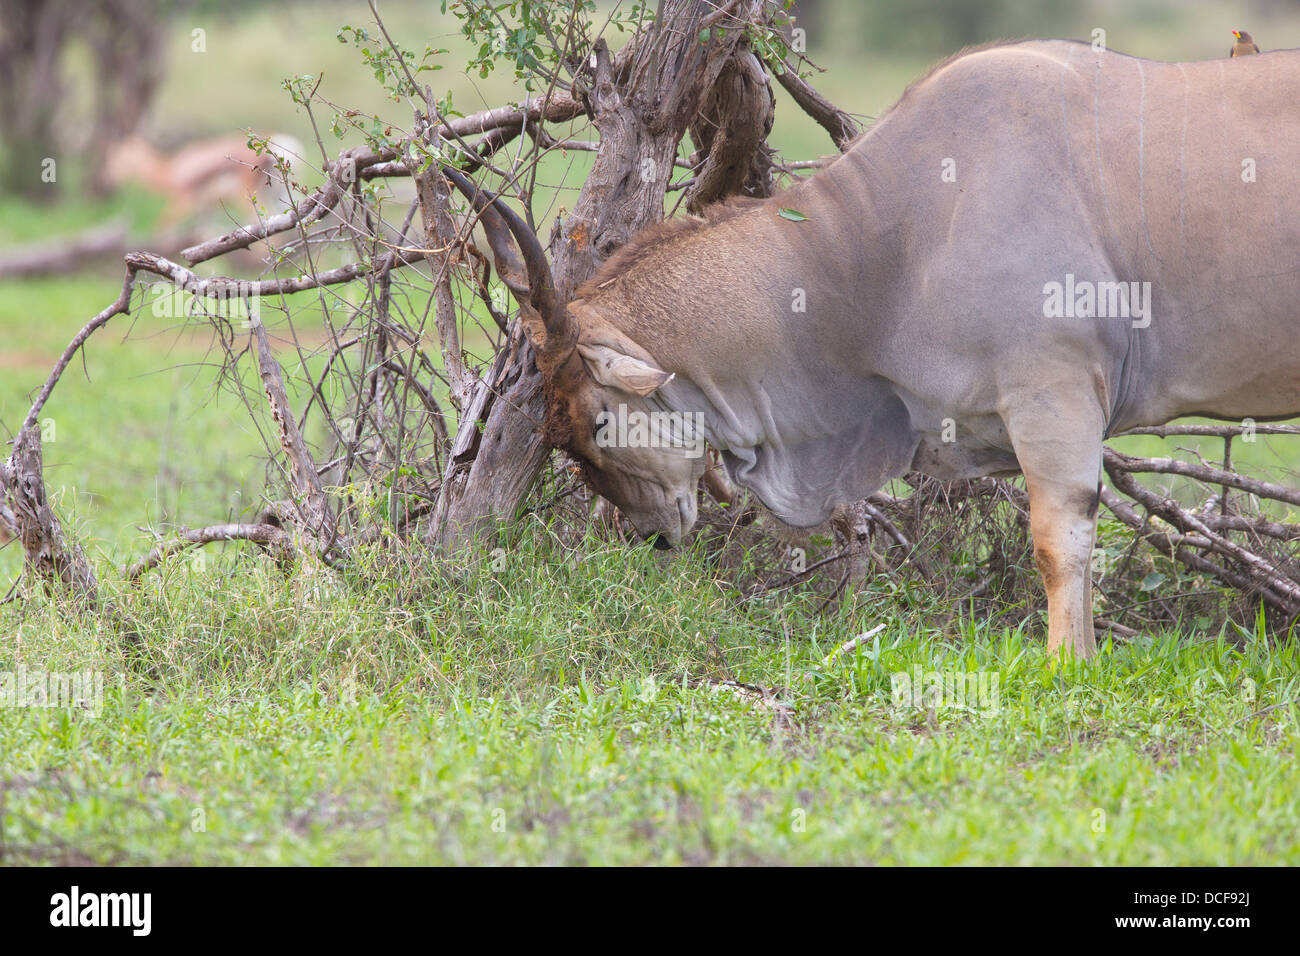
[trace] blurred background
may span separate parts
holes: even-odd
[[[410,106],[387,97],[355,45],[339,40],[341,27],[371,25],[365,0],[192,0],[0,0],[0,264],[37,246],[107,229],[132,246],[165,252],[158,238],[171,228],[212,237],[252,218],[246,189],[239,184],[212,202],[182,206],[142,177],[114,176],[114,150],[133,149],[131,170],[162,168],[199,144],[219,142],[222,156],[253,134],[288,134],[301,144],[307,161],[294,173],[308,189],[319,181],[320,139],[328,156],[362,141],[355,129],[335,136],[330,107],[318,104],[314,119],[285,90],[286,79],[308,77],[327,104],[376,116],[400,133],[411,123]],[[204,524],[254,508],[263,487],[262,442],[241,406],[221,390],[211,331],[202,322],[167,322],[143,312],[120,320],[90,343],[82,373],[65,375],[47,411],[45,458],[56,505],[82,540],[117,558],[142,549],[140,528],[170,522]],[[1168,61],[1227,57],[1234,29],[1249,30],[1264,50],[1300,46],[1300,0],[908,0],[799,0],[794,6],[817,72],[811,82],[838,106],[866,118],[877,116],[933,63],[967,45],[999,38],[1046,36],[1091,40],[1100,28],[1110,49]],[[115,297],[121,285],[120,257],[103,256],[54,275],[0,278],[0,429],[12,434],[58,353],[81,326]],[[435,47],[440,70],[421,75],[462,114],[523,97],[509,69],[481,77],[464,67],[474,50],[441,0],[381,0],[380,10],[397,41],[418,54]],[[789,160],[811,159],[834,151],[827,136],[777,89],[776,126],[769,141]],[[590,154],[570,158],[553,179],[578,184]],[[19,555],[13,546],[0,551],[0,576],[18,571]],[[410,184],[396,179],[384,185],[397,201],[409,198]]]

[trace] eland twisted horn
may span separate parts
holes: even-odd
[[[556,289],[545,252],[535,233],[519,215],[497,195],[479,187],[457,170],[445,166],[441,171],[467,198],[478,214],[493,211],[503,219],[522,255],[528,278],[528,304],[540,317],[546,333],[546,341],[543,347],[534,342],[540,352],[552,355],[572,347],[577,339],[577,328],[561,301]]]

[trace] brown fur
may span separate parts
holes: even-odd
[[[543,439],[549,446],[568,450],[582,461],[574,446],[575,426],[567,398],[576,391],[578,378],[586,374],[580,357],[574,349],[552,374],[543,374],[543,386],[546,399],[546,410],[542,431]]]
[[[733,197],[705,208],[700,216],[688,216],[651,225],[639,231],[600,266],[595,277],[583,284],[576,292],[575,298],[583,299],[597,297],[628,270],[634,267],[649,255],[672,245],[676,240],[693,235],[733,218],[770,200],[761,200],[748,197]]]
[[[1046,593],[1050,596],[1059,588],[1068,581],[1068,575],[1052,550],[1044,546],[1035,545],[1033,552],[1036,564],[1043,582]]]
[[[574,427],[573,422],[567,406],[550,385],[544,384],[547,400],[547,405],[542,432],[543,440],[549,447],[565,449],[573,453]]]

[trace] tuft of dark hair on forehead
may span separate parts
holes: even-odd
[[[572,451],[575,439],[574,426],[566,404],[558,398],[550,388],[546,387],[547,407],[543,422],[542,435],[544,443],[550,447]]]

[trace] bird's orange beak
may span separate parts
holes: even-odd
[[[1239,31],[1233,30],[1232,34],[1235,38],[1239,40],[1241,39],[1241,35]]]

